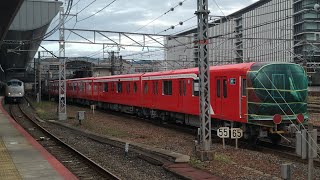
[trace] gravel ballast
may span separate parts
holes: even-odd
[[[97,111],[93,114],[89,108],[70,105],[69,104],[67,109],[69,118],[65,123],[77,128],[90,131],[98,134],[120,138],[129,142],[135,142],[192,156],[194,148],[194,136],[175,130],[157,126],[152,123],[140,120],[135,117],[113,115],[105,112]],[[214,144],[213,149],[215,153],[213,162],[201,162],[193,157],[189,163],[196,167],[197,167],[207,170],[216,175],[228,179],[281,179],[280,168],[282,163],[291,162],[293,161],[273,154],[269,154],[245,149],[240,149],[236,150],[233,146],[226,146],[226,149],[223,149],[221,144]],[[293,162],[293,179],[307,179],[307,164],[303,164],[298,162]],[[45,107],[48,118],[46,119],[55,119],[50,113],[55,114],[56,106],[57,104],[53,102],[46,102]],[[86,111],[86,117],[81,126],[75,119],[77,111]],[[105,152],[106,147],[94,147],[99,149],[93,153],[101,153]],[[315,170],[315,178],[320,178],[320,168],[316,167]],[[312,121],[318,120],[316,115]],[[161,177],[161,173],[156,177]],[[82,142],[86,142],[85,138]],[[78,144],[81,148],[81,143]]]

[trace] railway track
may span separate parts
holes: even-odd
[[[309,102],[308,103],[308,112],[313,113],[320,113],[320,102],[316,101],[311,101]]]
[[[271,141],[267,140],[263,140],[259,141],[259,143],[255,145],[253,145],[245,139],[241,139],[240,141],[239,139],[239,147],[241,148],[248,149],[261,152],[274,154],[284,158],[287,158],[297,162],[300,162],[306,164],[309,162],[306,160],[301,159],[295,152],[295,147],[286,145],[278,144],[280,145],[274,145]],[[178,126],[174,124],[156,124],[163,127],[177,130],[178,131],[191,134],[195,136],[197,131],[195,127],[190,127]],[[107,113],[111,113],[114,115],[129,117],[133,117],[137,118],[137,117],[130,115],[117,112],[102,110],[102,111]],[[212,130],[213,143],[222,143],[222,141],[216,134],[216,130]],[[224,142],[229,145],[234,146],[235,142],[234,140],[229,139]],[[314,164],[316,167],[320,167],[320,160],[316,159],[315,161],[314,159]],[[146,119],[138,118],[138,119],[142,121],[146,121]],[[147,122],[151,123],[155,122],[151,120],[147,120]],[[318,138],[318,142],[320,142],[320,135]],[[320,126],[318,131],[319,133],[320,131]]]
[[[308,112],[311,113],[320,113],[320,105],[318,106],[308,105]]]
[[[32,118],[28,116],[19,105],[14,104],[9,106],[9,112],[14,119],[21,125],[45,148],[76,176],[80,179],[105,179],[116,180],[121,179],[105,169],[85,155],[73,148],[54,135],[49,132]]]
[[[302,159],[295,154],[295,149],[296,148],[285,145],[276,145],[276,146],[270,142],[266,141],[260,141],[260,143],[259,144],[254,146],[247,141],[245,140],[240,140],[239,143],[239,147],[242,148],[253,150],[257,151],[270,153],[281,156],[282,157],[291,159],[295,161],[303,163],[307,163],[307,161]],[[181,132],[188,133],[194,135],[196,134],[196,130],[197,129],[183,126],[178,126],[174,124],[167,123],[161,124],[163,123],[157,123],[157,127],[158,126],[161,126],[167,128],[173,129]],[[155,122],[149,119],[141,118],[128,114],[124,114],[120,112],[113,111],[107,110],[98,110],[106,113],[110,113],[116,116],[120,116],[134,118],[139,121],[142,121],[154,124],[157,122]],[[222,142],[219,137],[216,136],[216,133],[213,129],[212,133],[213,137],[213,143],[220,143]],[[232,140],[228,140],[227,139],[226,144],[234,146],[234,141]],[[315,166],[320,167],[320,162],[319,160],[315,160]]]

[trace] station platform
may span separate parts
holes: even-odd
[[[4,109],[2,103],[0,103],[0,179],[31,179],[55,179],[77,179],[76,177],[45,149],[29,134],[17,123],[10,116]],[[0,102],[2,102],[2,97],[0,97]]]

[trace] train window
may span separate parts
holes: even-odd
[[[170,80],[165,80],[167,81],[163,81],[163,95],[172,95],[172,81]]]
[[[137,91],[137,84],[138,83],[134,82],[134,93],[138,92]]]
[[[84,83],[80,83],[80,91],[84,91]]]
[[[223,97],[226,98],[227,96],[227,81],[225,78],[223,81]]]
[[[179,95],[182,96],[182,90],[183,92],[182,87],[182,80],[179,80]]]
[[[114,89],[114,83],[112,81],[111,86],[111,90],[113,93]]]
[[[220,97],[221,91],[220,83],[221,85],[220,80],[219,78],[216,82],[217,92],[216,90],[217,94],[217,97]]]
[[[122,82],[118,82],[117,85],[117,93],[122,93]]]
[[[156,81],[156,87],[155,85],[156,94],[158,94],[158,81]]]
[[[130,82],[127,82],[126,86],[126,90],[129,95],[130,92]]]
[[[246,79],[242,79],[242,96],[246,96]]]
[[[104,83],[104,92],[108,92],[108,83],[106,83],[108,82]]]
[[[146,81],[144,84],[144,94],[147,94],[148,92],[148,83]]]
[[[22,86],[22,82],[16,81],[10,81],[6,83],[8,84],[6,85],[11,86]]]
[[[186,93],[186,80],[183,80],[183,94],[185,97]]]
[[[199,96],[199,79],[194,79],[193,82],[193,96]]]
[[[94,83],[94,92],[97,92],[97,88],[98,84],[96,83]]]
[[[153,83],[153,94],[158,94],[158,83],[159,82],[155,81]]]

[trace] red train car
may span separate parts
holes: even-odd
[[[300,117],[298,124],[308,118],[306,113],[307,87],[307,78],[305,72],[301,66],[290,63],[243,63],[241,64],[215,66],[210,68],[210,94],[212,125],[216,127],[224,126],[239,127],[243,129],[245,133],[245,137],[263,137],[270,136],[275,142],[280,140],[280,133],[288,132],[289,124],[297,124],[296,119]],[[67,100],[87,104],[95,104],[100,108],[110,109],[135,114],[139,116],[146,117],[161,121],[170,121],[199,127],[199,87],[198,68],[187,69],[139,74],[134,74],[74,79],[67,80]],[[57,95],[57,80],[51,83],[51,95]],[[282,122],[278,124],[273,122],[273,118],[275,114],[281,115]]]

